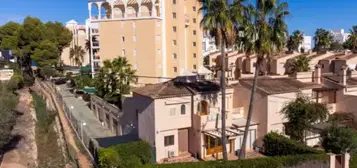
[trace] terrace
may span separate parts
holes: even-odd
[[[122,20],[135,19],[156,18],[160,18],[161,14],[162,0],[112,0],[114,1],[106,0],[89,0],[88,3],[89,17],[92,21],[113,20]]]

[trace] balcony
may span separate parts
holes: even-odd
[[[92,33],[92,35],[98,35],[99,34],[99,30],[97,29],[91,29]]]
[[[201,130],[210,130],[218,128],[221,128],[222,121],[221,118],[221,114],[219,113],[211,113],[208,115],[199,115],[195,114],[193,118],[194,122],[194,127],[195,127]],[[232,113],[227,111],[226,114],[226,127],[228,127],[232,125]]]
[[[99,48],[99,42],[93,42],[92,48],[95,49]]]

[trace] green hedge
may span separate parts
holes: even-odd
[[[323,151],[321,151],[317,150],[305,145],[290,139],[284,136],[274,132],[272,132],[266,135],[265,134],[263,141],[264,141],[265,155],[272,156],[281,156],[290,155],[309,154],[316,154],[323,153]]]
[[[147,142],[143,141],[135,141],[133,142],[132,142],[121,144],[108,148],[102,148],[98,150],[99,159],[99,163],[102,168],[119,167],[121,168],[140,167],[147,164],[151,163],[152,155],[151,148],[149,144]]]
[[[325,154],[307,154],[305,155],[282,156],[268,157],[260,158],[256,159],[252,159],[232,161],[213,161],[203,162],[181,163],[168,164],[152,165],[145,165],[144,168],[280,168],[288,166],[295,166],[307,162],[311,161],[316,162],[323,164],[327,164],[328,160],[328,156]]]

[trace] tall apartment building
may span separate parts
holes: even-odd
[[[89,36],[94,36],[96,40],[93,44],[93,51],[98,51],[93,56],[93,71],[103,61],[108,59],[110,60],[119,56],[126,57],[137,73],[139,83],[156,83],[168,78],[173,78],[184,73],[197,71],[203,65],[202,52],[202,31],[200,27],[200,22],[202,14],[199,10],[201,4],[196,0],[90,0],[88,4],[90,24],[93,28]]]
[[[90,60],[87,50],[85,50],[85,44],[88,37],[87,28],[87,26],[78,24],[75,20],[71,20],[66,23],[65,27],[71,31],[73,35],[73,38],[71,42],[69,47],[63,49],[63,51],[61,55],[61,59],[65,65],[75,66],[75,65],[74,61],[70,59],[70,49],[77,45],[77,46],[81,46],[86,52],[86,53],[83,60],[82,65],[86,65],[89,64]]]
[[[339,30],[330,30],[331,35],[332,34],[334,41],[336,41],[340,43],[344,43],[349,37],[350,33],[347,33],[343,30],[345,29],[341,29]]]
[[[303,39],[303,43],[299,45],[299,51],[301,51],[302,47],[305,51],[306,53],[307,51],[312,50],[312,36],[305,36],[304,34]]]

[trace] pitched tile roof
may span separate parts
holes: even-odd
[[[298,92],[303,89],[310,89],[323,87],[323,85],[319,85],[315,83],[309,82],[302,82],[293,78],[289,77],[280,78],[260,77],[258,79],[257,86],[257,90],[266,94],[278,94],[283,93]],[[241,85],[248,87],[252,87],[253,83],[253,79],[251,78],[249,79],[244,79],[240,80]]]
[[[213,82],[207,81],[184,82],[177,81],[174,79],[171,80],[166,82],[155,84],[148,85],[143,87],[137,88],[133,90],[134,93],[156,99],[174,97],[188,96],[193,95],[198,93],[209,92],[218,92],[220,89],[219,85]]]

